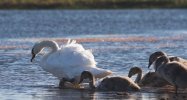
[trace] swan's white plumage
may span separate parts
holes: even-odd
[[[81,73],[86,70],[92,72],[95,77],[98,78],[102,78],[112,73],[111,72],[110,70],[107,70],[96,67],[96,62],[92,53],[90,50],[85,50],[81,44],[76,43],[76,41],[75,40],[71,41],[70,40],[66,43],[68,44],[63,45],[59,48],[57,43],[53,41],[46,41],[48,42],[42,41],[44,42],[43,47],[41,43],[41,45],[39,45],[41,49],[45,47],[48,47],[52,49],[52,52],[49,53],[44,56],[40,62],[40,66],[46,71],[51,73],[55,76],[60,79],[65,77],[66,78],[70,79],[75,78],[76,80],[74,81],[78,82],[80,77]],[[55,45],[57,49],[55,50],[53,50],[54,46],[51,44],[54,44]]]

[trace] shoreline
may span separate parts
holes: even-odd
[[[165,8],[167,9],[171,8],[172,9],[177,8],[186,9],[187,7],[187,1],[182,2],[178,3],[177,3],[173,1],[152,1],[154,0],[146,1],[141,1],[143,0],[135,1],[129,1],[121,0],[117,1],[113,0],[103,1],[99,1],[95,0],[94,2],[86,1],[81,1],[77,0],[69,2],[68,2],[61,0],[61,2],[54,1],[50,2],[14,2],[6,2],[0,1],[0,9],[149,9],[156,8],[161,9]]]

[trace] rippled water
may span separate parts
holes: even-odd
[[[66,42],[68,38],[76,39],[78,43],[80,43],[86,48],[92,50],[99,67],[112,70],[115,75],[126,76],[130,68],[134,66],[138,66],[142,68],[145,73],[149,71],[147,68],[149,55],[153,52],[160,50],[164,51],[170,55],[176,55],[187,59],[187,19],[187,10],[180,10],[176,9],[170,10],[156,10],[151,10],[24,10],[0,10],[0,77],[0,100],[18,100],[22,99],[33,100],[57,100],[66,99],[70,100],[79,99],[129,99],[156,100],[162,98],[168,98],[172,99],[173,95],[173,92],[167,92],[154,88],[149,89],[145,91],[132,93],[128,96],[122,96],[118,95],[114,92],[95,92],[69,89],[61,90],[57,88],[59,80],[41,69],[37,63],[31,63],[30,60],[31,56],[30,52],[35,42],[46,39],[56,40],[60,45]],[[160,91],[155,93],[156,89]],[[37,60],[41,60],[39,56]]]

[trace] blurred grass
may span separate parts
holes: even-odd
[[[113,9],[132,8],[187,8],[187,0],[0,0],[0,9],[41,9],[39,8],[44,9]]]

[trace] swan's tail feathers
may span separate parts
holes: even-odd
[[[70,44],[71,40],[72,39],[68,39],[67,43],[65,44]]]
[[[99,68],[95,74],[95,78],[103,78],[107,76],[112,74],[112,71],[104,69]]]
[[[75,44],[76,42],[76,40],[72,40],[71,43],[71,44]]]
[[[74,40],[68,39],[67,43],[65,44],[75,44],[76,42],[76,40]]]

